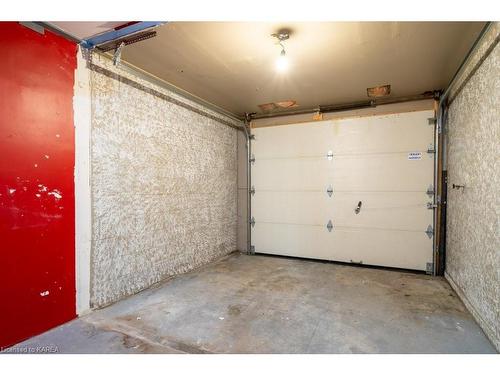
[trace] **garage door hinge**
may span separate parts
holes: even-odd
[[[255,188],[256,187],[252,186],[249,192],[250,192],[251,195],[255,195]]]
[[[427,153],[432,154],[436,153],[435,152],[435,150],[434,145],[429,145],[428,150],[427,148]]]
[[[333,160],[333,151],[329,150],[331,151],[328,151],[326,157],[327,155],[327,159],[330,161]]]
[[[331,232],[333,228],[333,224],[331,220],[329,220],[326,227],[327,227],[328,231]]]
[[[249,139],[253,140],[257,139],[255,137],[255,134],[250,134],[249,137]]]
[[[426,273],[429,274],[433,274],[434,269],[434,265],[435,264],[427,262],[429,263],[426,263]]]
[[[333,193],[333,188],[330,184],[326,191],[329,197],[331,197]]]
[[[435,117],[431,118],[428,118],[428,125],[435,125],[437,121]]]
[[[429,225],[426,230],[425,232],[429,238],[432,238],[434,234],[434,231],[431,225]]]
[[[433,186],[431,185],[429,185],[428,190],[427,188],[426,194],[430,197],[434,196],[435,192]]]
[[[252,154],[249,160],[249,163],[253,164],[254,162],[255,164],[255,158],[254,154]]]
[[[428,202],[427,205],[427,209],[434,209],[438,207],[438,204],[433,204],[435,203]]]
[[[254,227],[256,222],[254,217],[252,217],[250,221],[251,226]]]

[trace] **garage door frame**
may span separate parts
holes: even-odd
[[[432,204],[433,212],[432,225],[431,229],[433,230],[432,237],[433,242],[432,247],[433,258],[432,262],[426,271],[430,274],[436,274],[436,247],[435,243],[437,239],[439,228],[436,224],[436,217],[437,217],[435,208],[439,206],[439,184],[441,183],[440,178],[438,182],[436,171],[438,167],[438,162],[440,159],[439,151],[440,141],[440,133],[438,129],[439,124],[435,117],[435,109],[433,117],[429,116],[429,126],[433,126],[434,133],[433,142],[434,150],[430,151],[434,153],[433,181],[434,193],[432,196]],[[255,225],[255,220],[252,215],[250,203],[248,213],[248,253],[256,252],[251,237],[252,226]],[[252,166],[255,159],[255,157],[252,152],[252,143],[256,141],[253,139],[247,141],[248,160],[248,165]],[[248,169],[247,181],[249,181],[248,198],[250,202],[256,191],[255,190],[251,182],[251,168]],[[255,134],[250,134],[256,132],[251,130],[260,128],[261,127],[247,120],[247,130],[251,138],[254,138]],[[370,117],[382,115],[383,113],[376,113],[360,117]],[[412,112],[416,110],[401,110],[396,113]],[[344,118],[353,117],[348,115],[343,117]],[[288,125],[294,123],[294,121],[286,124]],[[428,111],[430,106],[426,106]],[[436,99],[434,102],[438,103]],[[390,113],[390,111],[385,113]]]

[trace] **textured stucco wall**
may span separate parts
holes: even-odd
[[[216,120],[162,98],[159,93],[189,104],[199,110],[211,112],[202,107],[119,69],[115,69],[107,59],[94,55],[91,76],[92,112],[91,158],[92,224],[91,303],[93,307],[102,306],[143,289],[169,276],[187,271],[236,250],[237,214],[237,131]],[[134,86],[131,81],[143,85],[143,89]],[[155,90],[155,95],[145,91],[149,88]],[[118,73],[121,78],[110,73]]]
[[[448,197],[446,275],[496,347],[500,351],[500,227],[499,223],[500,207],[500,175],[499,171],[500,133],[500,48],[498,44],[456,97],[449,109],[449,117],[446,125],[448,142]],[[451,189],[453,183],[467,186],[464,190]]]

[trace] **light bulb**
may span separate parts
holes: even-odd
[[[288,59],[284,50],[282,50],[280,55],[276,62],[276,68],[278,72],[284,72],[288,69],[289,65],[289,63]]]

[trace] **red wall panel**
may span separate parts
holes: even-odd
[[[42,35],[14,22],[0,22],[0,49],[2,53],[0,60],[0,347],[8,346],[56,326],[75,317],[75,220],[74,183],[74,133],[72,101],[73,97],[74,73],[76,66],[76,44],[47,31]]]

